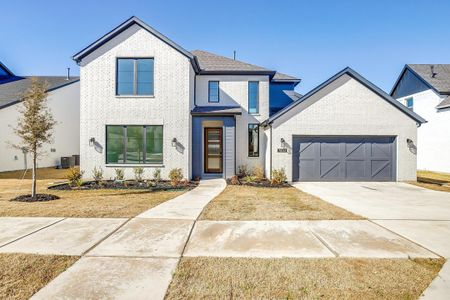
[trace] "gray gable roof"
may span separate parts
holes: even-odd
[[[236,60],[201,50],[195,50],[190,52],[195,55],[200,67],[200,74],[221,74],[225,73],[229,74],[236,73],[258,74],[265,75],[274,75],[276,72],[268,69],[247,63]]]
[[[450,96],[448,96],[442,100],[438,105],[438,106],[435,108],[440,109],[450,108]]]
[[[133,16],[88,46],[74,55],[73,58],[79,64],[83,58],[97,49],[128,28],[136,24],[154,35],[158,38],[184,55],[189,58],[193,66],[194,70],[198,71],[198,64],[193,55],[188,51],[183,48],[179,45],[138,18]]]
[[[301,80],[301,79],[288,75],[278,72],[276,72],[272,79],[272,81],[277,82],[300,82]]]
[[[440,94],[450,94],[450,64],[408,64],[405,66],[414,72],[417,75],[426,82]],[[432,67],[433,69],[434,76],[432,76]]]
[[[49,92],[54,90],[79,81],[79,77],[71,77],[68,81],[66,76],[28,76],[24,77],[14,76],[4,81],[0,81],[0,109],[13,105],[20,102],[20,96],[31,84],[31,78],[35,77],[48,83],[49,87],[47,91]]]
[[[304,96],[300,94],[293,90],[283,90],[284,93],[290,98],[294,101],[296,101],[303,97]]]
[[[305,101],[340,77],[346,74],[350,76],[361,83],[398,109],[419,123],[424,123],[427,121],[421,117],[393,98],[385,92],[375,85],[366,79],[358,73],[349,67],[347,67],[330,78],[309,92],[297,101],[293,102],[281,110],[270,117],[270,118],[263,122],[263,126],[273,123],[277,119],[304,101]]]

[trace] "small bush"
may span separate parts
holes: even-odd
[[[231,184],[234,185],[239,185],[240,183],[237,175],[233,175],[231,178]]]
[[[153,178],[155,182],[159,182],[161,179],[161,169],[157,168],[156,168],[153,173]]]
[[[97,184],[101,182],[103,179],[103,171],[101,167],[98,168],[96,167],[95,166],[92,172],[92,175],[94,180]]]
[[[238,168],[238,172],[237,172],[238,174],[237,175],[242,178],[247,176],[252,175],[252,173],[250,169],[249,169],[247,165],[240,165]]]
[[[256,181],[256,177],[251,175],[248,175],[244,177],[243,180],[246,183],[252,183]]]
[[[173,187],[178,186],[180,182],[183,178],[182,169],[180,168],[175,168],[171,170],[170,170],[169,174],[169,178]]]
[[[123,181],[124,179],[124,169],[117,168],[115,169],[115,173],[116,175],[115,180],[119,181]]]
[[[82,183],[82,179],[84,172],[85,171],[80,171],[79,169],[75,168],[70,168],[68,171],[68,175],[67,173],[66,178],[71,186],[78,186],[79,182],[81,184],[79,185],[80,187]]]
[[[271,184],[274,185],[280,185],[286,182],[287,180],[287,176],[286,176],[284,168],[280,168],[282,169],[274,169],[272,172]]]
[[[253,173],[254,176],[257,181],[261,181],[265,178],[264,173],[264,169],[260,167],[255,167]]]
[[[134,177],[135,175],[135,180],[139,182],[142,181],[143,177],[144,169],[141,167],[135,167],[134,169],[133,167]]]

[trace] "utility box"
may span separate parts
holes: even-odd
[[[67,169],[75,166],[75,157],[71,156],[72,157],[61,157],[61,168],[63,169]]]
[[[80,164],[80,155],[72,155],[73,158],[74,156],[75,162],[75,166],[79,166]]]

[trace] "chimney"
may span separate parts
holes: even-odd
[[[435,78],[436,74],[434,71],[434,65],[432,65],[430,66],[431,72],[431,77],[434,78]]]
[[[67,76],[66,80],[70,80],[70,69],[68,66],[67,71]]]
[[[236,60],[236,50],[234,50],[233,53],[233,60]]]

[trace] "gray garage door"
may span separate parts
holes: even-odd
[[[293,137],[293,181],[395,181],[395,137],[354,137],[340,136],[338,137]]]

